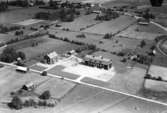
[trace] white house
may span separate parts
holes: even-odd
[[[44,56],[44,58],[48,64],[53,64],[58,61],[58,55],[55,51],[53,52],[52,52]]]

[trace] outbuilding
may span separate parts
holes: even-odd
[[[23,72],[24,73],[28,72],[29,68],[27,67],[18,66],[16,69],[16,71]]]

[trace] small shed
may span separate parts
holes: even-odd
[[[16,69],[16,71],[22,72],[25,73],[29,70],[27,67],[18,66]]]

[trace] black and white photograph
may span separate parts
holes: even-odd
[[[167,113],[167,0],[0,0],[0,113]]]

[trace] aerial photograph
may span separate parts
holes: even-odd
[[[0,113],[167,113],[167,0],[0,0]]]

